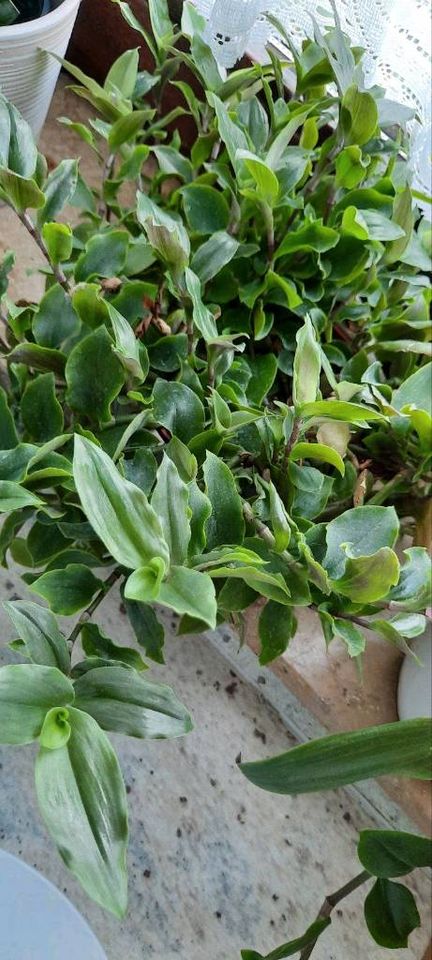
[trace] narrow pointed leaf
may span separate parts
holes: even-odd
[[[78,493],[85,513],[93,528],[114,558],[120,563],[129,568],[136,569],[155,557],[160,557],[169,563],[169,551],[164,539],[160,522],[144,493],[139,488],[122,477],[108,455],[98,447],[85,438],[75,435],[74,477]]]
[[[241,769],[247,779],[263,789],[276,793],[291,794],[333,789],[343,785],[386,774],[392,774],[427,780],[431,778],[432,737],[432,719],[415,719],[328,736],[294,748],[269,760],[241,764]]]
[[[67,674],[70,668],[70,657],[66,640],[59,628],[55,617],[49,610],[36,603],[18,600],[19,601],[4,601],[3,606],[16,629],[18,637],[24,642],[26,653],[34,663],[50,666],[55,666]]]
[[[64,862],[77,878],[89,896],[106,909],[120,917],[124,915],[127,905],[126,849],[128,836],[126,793],[117,757],[107,737],[92,717],[71,707],[68,712],[71,731],[68,743],[57,749],[48,749],[42,746],[37,758],[35,773],[37,798],[41,814]]]

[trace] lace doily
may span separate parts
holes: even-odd
[[[409,128],[411,137],[411,162],[414,172],[414,183],[419,190],[429,195],[431,191],[431,17],[429,0],[336,0],[342,28],[355,44],[364,47],[366,52],[364,64],[366,85],[378,84],[384,87],[389,98],[416,109],[419,121],[412,121]],[[270,11],[282,23],[296,45],[300,46],[302,39],[313,34],[311,15],[323,26],[333,23],[332,10],[325,0],[224,0],[196,0],[199,9],[207,19],[207,40],[220,64],[226,67],[232,66],[246,50],[257,60],[267,60],[266,44],[273,41],[281,48],[280,40],[264,14]]]

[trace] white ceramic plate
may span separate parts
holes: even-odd
[[[0,849],[0,957],[9,960],[86,960],[107,960],[106,955],[90,929],[73,905],[49,882],[39,873],[22,861]]]

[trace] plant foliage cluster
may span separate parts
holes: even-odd
[[[102,162],[101,189],[89,189],[75,159],[64,159],[50,171],[17,109],[0,97],[0,193],[38,244],[46,260],[46,290],[38,303],[12,302],[7,286],[15,255],[8,253],[0,267],[1,338],[0,435],[0,558],[5,566],[9,555],[25,569],[22,580],[48,605],[22,600],[5,604],[18,638],[10,645],[25,661],[0,669],[1,741],[16,744],[40,740],[35,783],[41,812],[64,860],[94,899],[119,915],[126,909],[127,810],[119,765],[105,730],[156,739],[186,734],[191,728],[190,715],[170,688],[147,680],[148,660],[164,663],[164,635],[157,604],[178,613],[178,633],[204,630],[229,619],[242,634],[243,611],[263,597],[259,620],[260,662],[266,665],[285,650],[296,630],[296,607],[317,610],[326,645],[336,636],[360,664],[370,628],[409,653],[409,640],[423,632],[430,589],[430,562],[423,546],[408,546],[401,559],[394,548],[401,534],[412,534],[430,496],[431,381],[429,307],[430,236],[410,187],[405,128],[412,112],[387,99],[382,88],[364,89],[361,50],[351,48],[338,26],[292,51],[297,90],[288,97],[279,60],[222,73],[202,36],[202,17],[186,2],[180,31],[170,21],[164,0],[150,0],[151,36],[124,3],[113,0],[154,56],[154,72],[140,71],[138,49],[128,50],[113,64],[102,86],[68,63],[75,90],[97,113],[85,124],[61,118]],[[284,792],[324,789],[388,771],[428,778],[430,724],[421,720],[368,731],[342,738],[329,738],[242,770],[255,784]],[[378,878],[366,902],[366,919],[377,942],[399,947],[418,921],[409,892],[392,881],[394,864],[382,874],[373,849],[364,869]],[[138,647],[126,648],[103,634],[90,618],[113,584],[118,583]],[[389,843],[407,843],[409,869],[423,863],[425,843],[395,836]],[[308,939],[268,955],[274,960],[307,948],[320,931],[314,926]],[[381,932],[385,910],[405,917],[397,935]],[[174,85],[184,105],[164,111],[164,94]],[[80,615],[68,638],[61,630],[56,615]]]

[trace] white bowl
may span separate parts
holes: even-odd
[[[0,849],[0,957],[6,960],[107,960],[106,955],[91,930],[73,905],[44,877],[24,862]]]
[[[421,663],[417,663],[411,656],[405,656],[399,676],[398,693],[398,712],[400,720],[405,720],[432,716],[432,639],[429,632],[415,639],[410,645]]]

